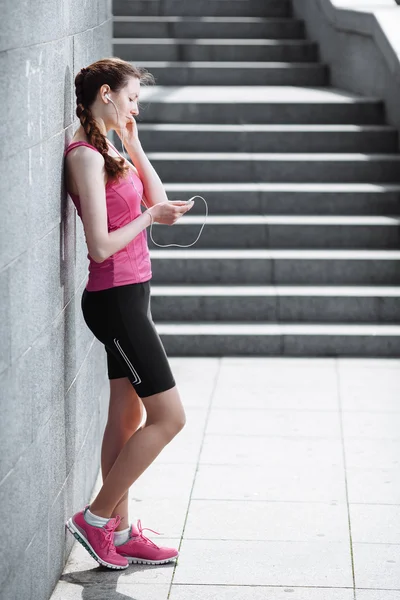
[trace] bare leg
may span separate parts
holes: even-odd
[[[162,450],[175,436],[183,427],[185,423],[185,415],[177,387],[176,386],[170,390],[142,399],[147,415],[146,426],[130,437],[125,444],[107,475],[102,487],[89,509],[95,514],[106,518],[110,517],[114,510],[130,487],[155,459]]]
[[[101,465],[103,482],[126,442],[137,430],[140,424],[144,412],[142,402],[136,393],[128,378],[127,377],[110,380],[110,399],[107,424],[105,428],[102,444],[101,453]],[[111,515],[112,518],[119,514],[121,518],[121,522],[116,530],[126,529],[129,525],[128,492],[126,492],[116,506]]]

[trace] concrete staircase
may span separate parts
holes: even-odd
[[[199,242],[190,249],[157,249],[149,240],[153,265],[152,314],[169,355],[400,356],[400,157],[396,130],[385,124],[384,106],[378,98],[364,98],[328,87],[328,68],[319,62],[317,47],[304,38],[304,24],[291,17],[290,4],[287,0],[215,0],[188,3],[183,0],[114,0],[114,55],[145,67],[155,75],[157,86],[142,89],[138,132],[144,149],[163,182],[170,199],[186,199],[198,193],[207,199],[210,215]],[[174,227],[154,225],[153,236],[158,243],[188,244],[196,238],[204,216],[205,204],[198,198],[193,209]]]

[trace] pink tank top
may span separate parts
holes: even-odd
[[[90,291],[97,291],[132,283],[139,283],[147,281],[152,277],[151,265],[147,239],[147,229],[141,232],[126,246],[118,251],[101,263],[97,263],[87,254],[89,261],[89,274],[86,289]],[[108,181],[106,185],[106,197],[108,228],[109,232],[117,229],[127,224],[142,214],[140,207],[141,198],[132,185],[128,172],[126,176],[116,181]],[[94,146],[82,141],[72,142],[66,149],[64,155],[77,146],[86,146],[98,152]],[[143,185],[141,180],[131,168],[130,171],[136,187],[141,195],[143,194]],[[69,193],[79,215],[82,220],[79,196]]]

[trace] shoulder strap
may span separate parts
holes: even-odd
[[[90,148],[91,148],[97,152],[100,152],[94,146],[83,141],[77,141],[70,144],[69,145],[65,150],[64,155],[65,155],[71,150],[76,147],[81,146],[86,146]]]

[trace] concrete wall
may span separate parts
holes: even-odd
[[[385,103],[387,122],[400,129],[400,9],[393,0],[382,0],[378,3],[370,2],[366,0],[292,0],[294,14],[305,20],[307,35],[311,40],[318,41],[321,60],[330,65],[331,85],[368,96],[373,96],[383,99]]]
[[[81,313],[80,300],[87,276],[87,253],[81,224],[63,188],[63,151],[78,124],[75,114],[74,76],[80,68],[99,58],[112,55],[111,4],[109,0],[43,0],[39,2],[16,1],[3,5],[0,26],[0,67],[2,86],[0,187],[1,217],[0,222],[0,514],[3,534],[0,550],[0,598],[8,600],[44,600],[49,598],[72,546],[73,537],[64,530],[64,520],[88,501],[99,467],[100,440],[106,418],[108,387],[104,349],[87,328]]]

